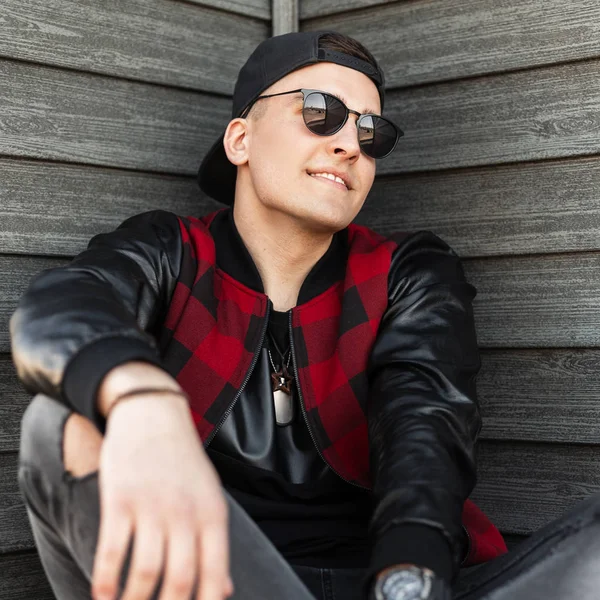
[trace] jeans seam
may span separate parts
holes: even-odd
[[[327,568],[321,568],[321,579],[323,595],[323,600],[335,600],[335,598],[332,587],[332,577],[331,570]]]

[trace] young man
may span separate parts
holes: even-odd
[[[473,384],[479,362],[471,305],[475,290],[466,282],[457,255],[437,237],[426,232],[384,238],[352,223],[373,184],[377,160],[392,152],[402,132],[383,116],[384,77],[375,60],[358,42],[337,33],[294,33],[263,41],[242,69],[234,91],[232,119],[200,167],[200,185],[207,193],[231,207],[199,219],[155,211],[130,218],[114,232],[100,235],[68,266],[42,273],[34,280],[11,320],[13,355],[20,379],[36,396],[23,418],[19,479],[42,562],[58,598],[73,599],[93,598],[140,598],[218,600],[226,597],[304,600],[315,598],[398,600],[450,598],[451,583],[459,597],[477,598],[516,571],[503,557],[455,582],[460,568],[504,554],[504,540],[468,498],[475,481],[474,443],[481,425]]]

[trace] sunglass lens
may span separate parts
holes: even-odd
[[[347,115],[345,106],[335,97],[327,94],[316,92],[311,92],[306,97],[304,101],[303,112],[304,121],[309,130],[316,134],[325,136],[334,134],[344,123]]]
[[[394,124],[384,118],[371,115],[365,115],[360,117],[357,123],[359,142],[362,150],[369,156],[373,158],[383,158],[392,152],[401,134]]]

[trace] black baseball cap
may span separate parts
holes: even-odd
[[[365,74],[372,80],[378,89],[382,110],[384,103],[384,76],[382,71],[365,61],[343,53],[326,49],[319,49],[319,41],[322,35],[336,33],[332,31],[315,31],[311,32],[295,32],[272,37],[261,42],[250,56],[239,72],[233,93],[232,119],[239,117],[254,103],[261,93],[277,81],[291,72],[308,65],[320,62],[330,62],[352,68]],[[234,201],[237,167],[228,160],[223,146],[224,132],[210,149],[201,164],[198,175],[199,187],[209,196],[227,205],[232,205]]]

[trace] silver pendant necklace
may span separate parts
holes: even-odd
[[[277,347],[276,343],[272,340],[276,349],[281,356],[282,363],[279,370],[274,363],[270,349],[267,350],[273,371],[271,378],[273,398],[275,417],[277,425],[285,426],[291,423],[294,417],[293,389],[294,377],[289,374],[289,367],[291,359],[291,349],[288,355],[287,364],[284,364],[284,357]]]

